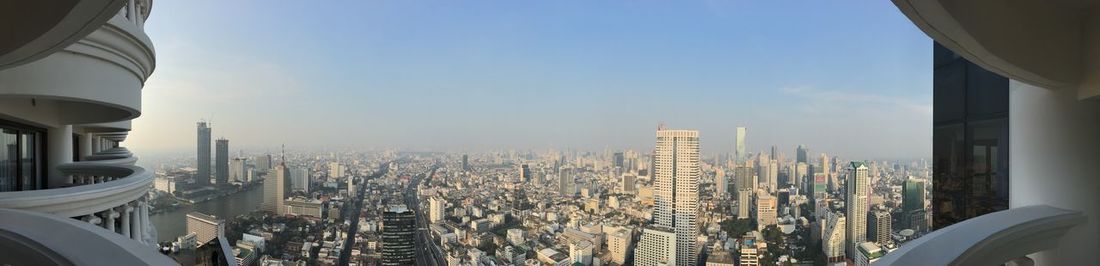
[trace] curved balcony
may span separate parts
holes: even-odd
[[[127,2],[123,0],[83,0],[62,2],[52,1],[20,1],[8,3],[0,13],[0,24],[15,26],[0,31],[0,35],[5,36],[4,40],[0,42],[0,69],[16,66],[37,60],[49,55],[85,37],[116,14]],[[33,9],[37,12],[25,12]]]
[[[85,222],[77,220],[20,210],[0,209],[0,248],[0,264],[13,265],[176,265],[177,263],[153,248]]]
[[[83,124],[113,122],[133,119],[140,115],[141,90],[145,81],[151,74],[155,66],[155,58],[152,44],[142,28],[149,11],[149,0],[138,0],[126,5],[104,24],[80,40],[64,48],[64,52],[57,52],[36,61],[0,71],[0,109],[10,115],[45,124]]]
[[[891,252],[878,261],[876,265],[1000,265],[1012,261],[1026,260],[1027,255],[1054,248],[1062,237],[1072,228],[1085,222],[1085,216],[1078,212],[1043,205],[1014,208],[984,215],[961,222],[936,231],[903,245],[897,250]]]

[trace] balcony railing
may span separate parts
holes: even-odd
[[[1079,212],[1042,205],[1013,208],[976,217],[941,229],[905,244],[876,262],[877,265],[1001,265],[1011,261],[1027,260],[1026,255],[1055,248],[1060,238],[1072,228],[1085,222],[1085,216]]]
[[[136,159],[123,148],[116,148],[110,152],[97,154],[104,160],[71,163],[57,166],[62,173],[73,176],[73,182],[70,186],[37,190],[6,192],[0,193],[0,208],[20,210],[78,219],[135,240],[149,244],[155,243],[155,231],[148,219],[148,206],[145,199],[153,181],[153,174],[143,168],[133,165]]]
[[[0,247],[0,264],[11,265],[176,265],[177,263],[153,248],[85,222],[68,218],[22,210],[0,209]]]

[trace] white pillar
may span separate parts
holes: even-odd
[[[72,183],[71,177],[62,174],[57,168],[58,165],[64,164],[72,162],[73,147],[72,138],[72,125],[65,125],[59,127],[49,128],[47,131],[47,147],[48,151],[47,178],[47,185],[51,188]]]
[[[87,156],[91,155],[93,151],[92,150],[94,140],[92,136],[94,134],[89,132],[80,135],[79,140],[80,141],[79,145],[80,159],[85,160]]]
[[[138,201],[138,220],[139,228],[136,240],[144,242],[146,237],[149,223],[147,204],[143,198]]]
[[[1049,90],[1032,86],[1016,81],[1010,81],[1010,90],[1009,203],[1011,208],[1033,205],[1044,205],[1080,211],[1088,218],[1085,224],[1075,227],[1065,235],[1058,246],[1033,256],[1037,265],[1071,265],[1086,261],[1100,261],[1100,237],[1100,200],[1100,179],[1097,175],[1100,171],[1100,164],[1097,160],[1100,156],[1100,102],[1077,100],[1076,89]]]
[[[131,222],[132,224],[132,217],[131,212],[132,214],[133,208],[128,204],[119,207],[119,211],[121,214],[121,230],[123,235],[128,238],[131,238],[133,232],[132,231]]]
[[[117,233],[115,225],[116,219],[119,215],[113,208],[112,209],[108,209],[102,212],[101,215],[104,221],[103,227],[106,229],[115,233]]]

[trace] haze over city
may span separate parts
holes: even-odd
[[[127,145],[138,153],[193,152],[194,123],[181,121],[211,120],[215,136],[233,139],[234,149],[273,150],[282,142],[291,147],[365,147],[444,151],[481,151],[493,149],[652,149],[656,124],[699,130],[703,154],[731,153],[735,126],[748,126],[748,150],[755,152],[777,145],[789,154],[797,144],[851,158],[925,158],[931,154],[931,52],[928,39],[888,2],[791,2],[707,1],[690,3],[557,1],[541,3],[345,2],[336,5],[296,2],[268,5],[215,1],[157,2],[158,15],[150,18],[145,29],[157,42],[157,71],[146,83],[142,116],[135,120]]]

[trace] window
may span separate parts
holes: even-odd
[[[41,188],[43,171],[41,139],[44,134],[44,130],[11,122],[0,120],[0,169],[0,191],[9,191],[32,190]]]

